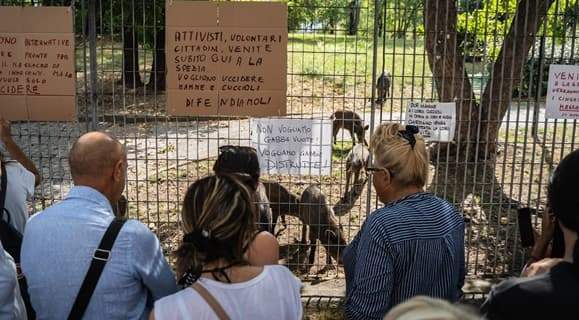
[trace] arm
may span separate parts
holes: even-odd
[[[535,259],[539,260],[546,257],[549,245],[553,238],[555,227],[556,220],[548,205],[547,205],[542,215],[542,225],[541,236],[536,237],[536,243],[533,248],[531,256]]]
[[[137,224],[136,237],[133,238],[133,263],[137,276],[148,289],[154,300],[158,299],[177,292],[177,286],[175,277],[163,254],[162,248],[156,236],[145,226],[139,222],[133,221],[129,221]]]
[[[360,238],[358,245],[358,252],[354,270],[350,270],[352,274],[351,278],[352,284],[348,284],[349,292],[345,305],[345,312],[348,319],[382,319],[391,306],[390,297],[393,285],[393,262],[386,241],[369,225]]]
[[[24,153],[20,148],[14,141],[11,135],[11,131],[10,122],[6,120],[0,115],[0,137],[12,159],[18,162],[25,168],[35,176],[35,186],[38,186],[40,184],[41,178],[38,170],[34,164]]]
[[[246,257],[248,261],[251,265],[256,266],[273,265],[278,264],[279,258],[279,245],[276,238],[268,232],[260,232],[255,238],[248,248],[247,250]]]

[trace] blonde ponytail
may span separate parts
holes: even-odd
[[[374,162],[377,167],[388,169],[393,175],[395,180],[402,186],[411,186],[424,187],[428,181],[429,163],[429,159],[424,138],[419,134],[406,130],[406,127],[397,123],[382,123],[375,131],[370,140],[370,149],[373,154]],[[412,142],[411,136],[414,138]]]

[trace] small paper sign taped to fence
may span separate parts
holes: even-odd
[[[332,131],[332,120],[320,119],[292,119],[252,118],[250,122],[250,132],[252,145],[257,151],[260,163],[261,172],[265,174],[304,175],[331,175],[332,149],[331,137]]]
[[[546,118],[553,119],[579,119],[579,66],[575,65],[550,65],[548,84],[548,90],[546,102]]]
[[[178,116],[209,116],[216,115],[239,116],[282,116],[286,114],[287,60],[287,4],[280,2],[237,2],[167,1],[166,25],[168,114]]]
[[[72,9],[68,7],[0,7],[0,114],[10,120],[51,121],[71,121],[76,118],[75,95],[75,69],[74,38],[72,20]]]
[[[430,141],[449,142],[453,140],[455,131],[456,121],[456,105],[454,102],[448,103],[435,103],[413,102],[409,102],[406,115],[406,124],[419,127],[420,133],[426,140]]]

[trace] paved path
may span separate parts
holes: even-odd
[[[118,125],[102,124],[102,128],[112,133],[125,143],[128,151],[129,165],[129,179],[145,180],[155,174],[159,167],[166,168],[192,161],[207,159],[217,156],[218,146],[226,144],[249,145],[249,120],[232,120],[226,121],[177,122],[159,122],[157,126],[151,123]],[[13,125],[13,133],[19,143],[43,171],[43,176],[52,178],[44,180],[40,193],[45,197],[51,198],[66,191],[70,184],[70,177],[67,172],[67,153],[72,143],[81,133],[86,131],[86,123],[24,123]],[[531,128],[533,104],[521,103],[519,109],[515,103],[503,122],[503,126],[509,125],[509,127],[523,126],[527,123]],[[382,121],[398,121],[405,118],[405,113],[401,112],[388,113],[382,112]],[[545,113],[543,107],[539,113],[539,125],[544,127]],[[346,132],[340,132],[337,139],[350,140],[350,135]],[[370,113],[361,114],[367,123],[371,120]],[[375,126],[380,123],[380,112],[376,111]]]

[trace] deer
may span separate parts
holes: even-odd
[[[390,96],[391,78],[391,77],[390,73],[386,72],[382,72],[377,81],[377,94],[376,103],[381,105],[385,102],[386,98]]]
[[[311,185],[303,191],[299,201],[300,204],[299,217],[303,224],[302,235],[306,235],[304,229],[309,228],[309,237],[310,249],[308,260],[309,267],[314,263],[317,241],[320,240],[320,244],[326,248],[327,255],[326,262],[328,266],[332,264],[332,258],[338,262],[341,261],[341,249],[347,245],[346,241],[344,237],[342,227],[339,223],[326,197],[317,185]]]
[[[285,187],[277,182],[269,181],[261,181],[264,188],[265,194],[269,200],[269,204],[272,214],[272,223],[275,230],[278,218],[281,217],[283,228],[276,233],[273,233],[277,236],[288,227],[285,219],[285,215],[295,216],[299,218],[299,196],[292,193]],[[304,233],[302,231],[302,237],[301,241],[305,241]]]
[[[336,144],[336,138],[337,134],[340,129],[348,130],[351,136],[353,144],[356,144],[356,137],[358,140],[358,142],[368,145],[365,135],[366,130],[368,130],[369,126],[365,125],[363,121],[358,114],[352,111],[343,110],[337,111],[332,114],[331,118],[333,121],[332,127],[333,131],[333,143]]]
[[[366,176],[368,175],[366,171],[367,166],[369,162],[370,153],[367,147],[360,143],[354,146],[350,151],[347,156],[346,161],[346,177],[345,194],[349,193],[349,188],[352,175],[354,175],[354,179],[353,184],[357,184],[359,180],[360,172],[363,170]]]

